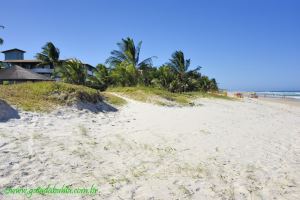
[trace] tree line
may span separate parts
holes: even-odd
[[[111,56],[106,60],[104,64],[98,64],[94,70],[93,76],[88,75],[87,70],[84,63],[77,59],[59,60],[60,51],[53,43],[49,42],[44,45],[41,52],[36,54],[36,59],[41,61],[40,65],[48,65],[54,69],[53,77],[55,78],[59,77],[61,81],[74,84],[84,85],[104,91],[108,86],[144,86],[161,88],[173,92],[206,91],[218,91],[218,86],[216,80],[200,73],[200,67],[195,67],[190,70],[190,59],[186,59],[184,53],[181,51],[175,51],[171,56],[168,62],[159,67],[154,67],[152,61],[154,57],[150,57],[140,61],[140,53],[142,44],[141,40],[136,46],[132,38],[126,38],[117,43],[118,49],[111,51]]]

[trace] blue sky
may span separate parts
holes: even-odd
[[[75,57],[93,65],[104,62],[109,55],[111,50],[116,49],[116,43],[125,37],[132,37],[136,41],[143,40],[141,56],[145,58],[151,56],[159,57],[153,61],[156,67],[166,62],[174,50],[183,50],[187,58],[191,58],[191,66],[202,66],[202,73],[216,78],[221,87],[231,90],[300,90],[300,1],[284,0],[280,1],[272,0],[135,0],[45,0],[14,0],[14,1],[1,1],[0,23],[6,26],[5,30],[0,30],[0,35],[5,41],[4,45],[0,46],[0,50],[19,48],[27,51],[25,57],[31,60],[46,42],[51,41],[61,50],[61,58],[70,58]]]

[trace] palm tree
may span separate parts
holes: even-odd
[[[75,59],[68,59],[70,60],[66,60],[63,64],[57,66],[54,70],[55,70],[55,74],[59,76],[63,82],[64,82],[81,85],[85,85],[87,77],[87,70],[83,63],[79,60]]]
[[[2,45],[4,41],[1,37],[0,40],[0,45]],[[4,29],[5,27],[1,25],[0,24],[0,28]]]
[[[62,64],[62,60],[61,62],[59,59],[60,52],[58,48],[56,48],[54,44],[50,42],[47,42],[42,48],[42,52],[36,54],[36,58],[41,61],[43,61],[38,65],[49,65],[51,69],[52,69]]]
[[[208,77],[206,76],[202,76],[201,79],[201,90],[205,92],[206,92],[210,90],[210,81]]]
[[[110,75],[113,84],[121,86],[133,86],[137,85],[139,76],[138,71],[134,65],[126,62],[122,62],[111,69]]]
[[[209,86],[210,90],[213,91],[218,91],[219,90],[218,85],[215,79],[216,78],[212,78],[210,81]]]
[[[138,83],[143,85],[145,86],[149,86],[151,85],[151,81],[155,78],[156,78],[157,73],[157,69],[156,67],[148,66],[141,66],[138,71],[139,73],[138,79]]]
[[[184,76],[189,70],[188,70],[190,66],[190,59],[186,59],[185,61],[184,53],[181,51],[176,51],[172,54],[171,58],[167,64],[169,66],[173,68],[175,72],[180,76],[178,77],[182,79]],[[201,67],[197,66],[194,70],[189,71],[199,71]]]
[[[148,66],[152,66],[152,58],[154,57],[150,57],[140,62],[139,61],[140,57],[140,53],[142,42],[142,41],[139,42],[137,46],[135,46],[134,40],[128,37],[129,38],[123,39],[122,40],[122,41],[116,44],[119,48],[119,50],[114,50],[111,52],[111,56],[106,60],[106,63],[109,64],[114,67],[120,64],[121,63],[126,62],[133,65],[136,69],[137,68]]]
[[[88,80],[91,87],[98,89],[102,91],[103,91],[107,88],[110,81],[109,72],[108,68],[103,64],[98,64],[95,69],[93,75],[93,76],[88,77]]]
[[[182,51],[176,51],[172,54],[171,58],[167,64],[169,66],[174,70],[175,74],[177,74],[177,81],[172,84],[175,86],[180,88],[176,89],[180,92],[183,92],[187,90],[188,86],[188,75],[194,73],[192,72],[197,72],[199,71],[201,67],[197,67],[193,70],[189,70],[190,64],[190,59],[185,59],[184,54]]]
[[[175,74],[173,69],[170,66],[164,65],[160,67],[159,67],[156,72],[156,78],[155,78],[151,81],[154,85],[159,87],[164,88],[170,91],[171,89],[171,85],[172,81],[176,79],[176,74]]]

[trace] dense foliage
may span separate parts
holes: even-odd
[[[59,65],[56,67],[54,72],[55,76],[60,77],[60,78],[63,82],[81,85],[85,85],[87,80],[88,75],[87,74],[87,70],[83,63],[79,60],[75,59],[69,59],[65,61],[64,60],[63,64]]]
[[[48,43],[43,47],[43,51],[35,56],[44,63],[55,67],[55,76],[60,78],[64,82],[89,86],[103,91],[110,86],[120,86],[124,87],[133,86],[147,86],[165,89],[171,92],[206,91],[218,91],[218,86],[216,80],[203,75],[199,72],[201,67],[190,67],[191,59],[185,59],[185,54],[181,51],[175,51],[167,63],[159,67],[154,67],[152,61],[152,57],[140,61],[140,53],[142,42],[139,42],[136,46],[132,38],[127,38],[118,43],[117,42],[118,50],[111,51],[111,55],[106,61],[107,66],[104,64],[100,64],[94,69],[93,76],[88,76],[86,66],[80,61],[76,59],[71,59],[64,61],[59,60],[59,51],[52,43]]]

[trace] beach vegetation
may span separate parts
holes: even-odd
[[[103,64],[98,64],[95,69],[93,75],[94,76],[89,76],[87,81],[89,86],[102,91],[106,90],[111,81],[111,77],[109,75],[109,71],[107,67]]]
[[[0,99],[4,100],[8,103],[22,109],[26,111],[37,111],[48,112],[59,106],[71,105],[78,102],[97,103],[103,101],[116,106],[125,104],[124,100],[112,94],[105,94],[101,93],[97,90],[84,86],[65,83],[59,82],[39,82],[33,83],[27,82],[29,83],[23,83],[8,85],[0,85]]]
[[[135,68],[141,68],[147,66],[152,66],[152,57],[147,58],[140,62],[140,53],[142,42],[141,40],[136,46],[133,39],[128,37],[129,38],[123,39],[122,40],[122,41],[117,43],[119,50],[114,50],[111,52],[111,56],[106,60],[106,63],[113,67],[120,65],[122,63],[126,63],[133,66]]]
[[[119,94],[138,101],[153,103],[158,105],[169,106],[194,106],[194,100],[198,98],[214,98],[230,100],[231,98],[222,93],[216,92],[208,92],[198,91],[178,93],[171,92],[167,90],[162,88],[152,87],[141,86],[129,87],[117,87],[108,87],[107,92]]]
[[[58,76],[61,81],[68,83],[79,85],[86,85],[87,77],[88,77],[87,72],[87,70],[83,63],[80,60],[76,59],[69,59],[65,61],[60,65],[59,65],[55,68],[55,72],[56,76]]]
[[[68,59],[63,61],[59,59],[60,51],[53,43],[49,42],[42,47],[42,52],[37,54],[36,58],[42,61],[41,65],[48,65],[54,69],[54,77],[64,82],[79,85],[85,85],[104,92],[108,87],[145,87],[156,88],[173,93],[198,92],[211,92],[215,93],[219,91],[217,82],[213,77],[212,79],[204,75],[200,72],[201,67],[199,66],[191,67],[191,59],[186,59],[185,55],[182,51],[178,50],[174,52],[168,62],[159,67],[153,66],[153,60],[155,56],[149,57],[145,59],[140,59],[142,40],[136,44],[132,38],[127,37],[116,44],[119,49],[111,51],[110,57],[106,59],[105,64],[98,64],[97,66],[93,71],[93,76],[88,75],[86,66],[79,59]],[[164,104],[162,101],[160,104]]]
[[[191,59],[185,59],[185,54],[181,51],[175,51],[168,62],[160,67],[154,67],[152,61],[153,57],[147,58],[141,62],[139,62],[140,52],[142,43],[140,41],[136,47],[132,38],[127,38],[118,43],[119,50],[115,50],[111,52],[111,56],[105,62],[111,66],[109,68],[102,64],[102,67],[106,67],[106,76],[109,77],[104,79],[110,79],[110,82],[105,82],[110,86],[119,86],[123,87],[142,86],[162,88],[173,93],[177,93],[193,91],[201,91],[205,92],[212,91],[218,91],[218,86],[215,79],[210,79],[206,76],[203,76],[200,72],[201,67],[197,66],[190,70]]]
[[[101,94],[104,99],[104,101],[108,103],[109,104],[117,106],[122,106],[126,104],[127,102],[128,101],[124,100],[124,98],[119,97],[111,93],[107,92],[101,92]]]
[[[186,58],[183,52],[179,50],[174,52],[171,56],[168,62],[159,67],[153,66],[153,61],[154,56],[144,59],[140,59],[142,42],[135,43],[133,39],[128,37],[117,43],[118,49],[111,51],[111,56],[106,60],[105,64],[98,64],[93,70],[93,75],[88,75],[87,66],[78,59],[72,59],[60,60],[60,51],[52,42],[48,42],[42,47],[42,51],[36,54],[36,58],[41,61],[40,65],[46,65],[55,70],[53,76],[58,82],[25,83],[13,85],[4,85],[0,87],[1,92],[0,97],[12,104],[19,106],[25,110],[51,110],[51,106],[67,104],[74,101],[81,100],[91,102],[97,102],[103,100],[115,105],[124,105],[127,101],[110,93],[119,93],[136,100],[154,103],[158,105],[171,106],[178,105],[182,106],[187,105],[194,105],[193,100],[199,97],[220,98],[229,99],[226,95],[220,94],[216,79],[203,75],[200,71],[200,66],[191,67],[191,60]]]
[[[60,50],[51,42],[47,42],[42,48],[42,50],[41,52],[36,54],[35,58],[41,61],[42,62],[37,65],[45,66],[49,66],[52,69],[62,64],[62,60],[59,59],[60,54]]]

